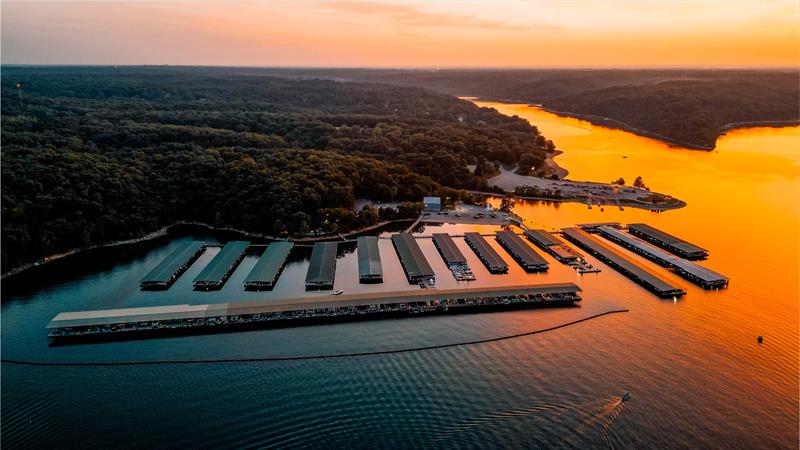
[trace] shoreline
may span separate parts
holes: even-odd
[[[227,227],[217,227],[201,222],[195,222],[179,221],[142,236],[125,240],[120,240],[83,247],[77,247],[64,252],[47,256],[37,261],[16,267],[0,275],[0,281],[9,281],[21,276],[34,269],[42,268],[52,263],[61,262],[92,251],[104,250],[116,247],[126,247],[150,242],[168,236],[173,228],[185,226],[203,228],[211,232],[228,233],[234,233],[246,237],[272,241],[283,240],[294,242],[312,242],[346,238],[355,235],[383,227],[392,223],[410,221],[415,219],[394,219],[343,233],[337,233],[318,236],[289,239],[283,239],[258,233]]]
[[[537,107],[547,112],[563,117],[569,117],[587,121],[593,124],[626,131],[637,135],[661,141],[671,146],[678,146],[693,150],[710,151],[715,149],[717,140],[731,130],[742,128],[757,128],[761,127],[774,128],[779,128],[795,126],[800,126],[800,119],[775,120],[734,122],[724,124],[718,129],[714,144],[709,146],[690,142],[668,137],[658,133],[638,128],[619,120],[604,116],[576,113],[553,109],[538,103],[532,103],[528,100],[520,99],[499,99],[476,96],[459,96],[459,98],[481,101],[526,104],[533,107]]]

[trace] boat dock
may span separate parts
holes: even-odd
[[[604,237],[669,269],[692,282],[706,289],[727,288],[729,278],[693,262],[685,260],[619,230],[608,227],[600,227],[596,230]]]
[[[201,290],[212,290],[221,289],[224,284],[244,257],[246,250],[250,243],[246,241],[231,241],[224,245],[220,251],[196,277],[193,281],[194,289]]]
[[[400,259],[401,264],[405,272],[409,282],[413,284],[424,282],[430,284],[435,283],[435,273],[426,259],[414,237],[408,233],[398,233],[391,236],[392,242]]]
[[[378,244],[378,238],[374,236],[362,236],[357,238],[358,268],[359,266],[359,279],[360,283],[379,283],[383,282],[383,273]]]
[[[279,326],[287,326],[348,320],[361,320],[449,313],[476,312],[550,306],[569,306],[581,300],[579,287],[572,283],[439,290],[416,290],[380,293],[365,293],[337,296],[312,297],[278,300],[274,299],[245,302],[192,305],[187,304],[164,306],[74,312],[63,312],[54,317],[47,326],[50,339],[89,339],[94,338],[119,339],[158,335],[241,330]]]
[[[457,281],[468,281],[475,280],[475,277],[468,265],[465,256],[457,247],[451,236],[445,233],[432,233],[433,242]]]
[[[464,234],[465,241],[466,241],[486,267],[490,273],[497,274],[508,272],[508,266],[501,256],[492,248],[480,233],[474,232],[468,232]]]
[[[534,249],[523,241],[517,234],[512,231],[506,230],[496,232],[496,239],[527,272],[539,272],[549,270],[549,265],[546,260],[539,255]]]
[[[140,281],[140,288],[144,290],[161,290],[168,289],[199,257],[205,249],[207,244],[205,242],[193,241],[178,248],[169,255],[163,260]]]
[[[558,261],[568,265],[580,263],[584,259],[583,255],[569,246],[555,235],[544,230],[538,229],[527,229],[524,233],[527,239],[554,257]]]
[[[675,286],[654,272],[629,258],[625,255],[599,240],[580,228],[566,228],[562,230],[566,239],[574,243],[624,275],[646,288],[660,297],[665,298],[677,297],[687,294],[682,288]]]
[[[305,285],[306,289],[313,289],[328,290],[333,289],[334,283],[338,245],[336,242],[316,242],[313,247],[312,253],[305,281]]]
[[[664,249],[678,256],[691,260],[700,260],[708,258],[708,252],[707,250],[643,223],[628,224],[628,231],[633,235],[639,237]]]
[[[290,253],[294,245],[292,242],[282,241],[277,241],[269,244],[267,248],[263,253],[246,278],[244,282],[245,289],[254,290],[272,289],[277,282],[279,276],[284,267]]]

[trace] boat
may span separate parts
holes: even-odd
[[[621,398],[623,402],[627,401],[631,398],[631,394],[627,391],[622,394]]]
[[[332,295],[336,296],[341,295],[344,291],[340,289],[341,290],[336,290]]]

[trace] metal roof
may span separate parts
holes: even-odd
[[[178,248],[169,255],[163,260],[140,281],[143,283],[167,283],[181,268],[188,261],[192,258],[205,247],[206,243],[199,241],[192,241]]]
[[[481,259],[491,268],[508,267],[504,259],[492,248],[480,233],[474,232],[468,232],[464,234],[465,239],[472,247]]]
[[[269,244],[266,249],[245,279],[244,284],[251,283],[265,282],[274,283],[277,277],[284,265],[294,245],[292,242],[282,241],[277,241]]]
[[[643,223],[628,224],[628,229],[632,229],[659,241],[676,248],[688,254],[697,253],[707,253],[707,250],[665,232]]]
[[[547,261],[534,250],[531,246],[527,244],[515,233],[509,230],[496,231],[497,239],[506,246],[511,253],[518,258],[519,258],[527,265],[548,265]]]
[[[383,272],[378,244],[378,238],[374,236],[362,236],[357,238],[357,245],[359,272],[359,277],[378,276],[382,276]]]
[[[543,246],[549,246],[553,245],[564,244],[552,234],[544,230],[540,229],[529,229],[524,232],[524,234],[526,237],[534,242],[539,244]]]
[[[566,228],[562,230],[564,234],[585,247],[594,251],[602,255],[624,270],[628,272],[660,293],[669,293],[675,291],[683,291],[680,287],[674,286],[654,272],[648,268],[632,260],[626,255],[611,247],[579,228]]]
[[[435,273],[426,259],[414,237],[408,233],[399,233],[392,235],[391,239],[400,258],[403,267],[406,273],[409,278],[422,277],[433,277]]]
[[[582,290],[574,283],[552,283],[554,284],[526,285],[479,288],[464,288],[443,290],[423,289],[394,292],[352,294],[339,296],[317,296],[292,299],[194,305],[183,304],[179,305],[70,312],[62,312],[52,319],[46,328],[105,325],[142,322],[158,320],[190,319],[247,314],[254,314],[312,309],[365,306],[381,304],[392,304],[436,300],[452,300],[485,297],[507,297],[519,295],[558,294],[576,293]]]
[[[195,278],[192,282],[221,282],[227,273],[231,268],[240,258],[248,247],[250,243],[246,241],[229,241],[219,252]]]
[[[466,264],[466,259],[462,252],[457,248],[455,243],[449,234],[444,233],[433,233],[432,235],[433,241],[437,248],[439,250],[447,264]]]
[[[719,282],[728,280],[728,278],[712,270],[695,263],[683,259],[656,247],[619,230],[609,227],[599,227],[598,230],[603,234],[622,241],[626,244],[635,247],[641,251],[655,258],[663,260],[665,264],[679,268],[696,277],[706,282]]]
[[[338,247],[337,242],[316,242],[313,248],[310,262],[305,281],[308,284],[332,284],[334,280],[336,264],[336,258]]]

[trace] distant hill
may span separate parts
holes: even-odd
[[[343,231],[394,218],[392,211],[351,211],[356,198],[419,202],[425,194],[449,195],[456,189],[482,189],[493,160],[512,165],[522,161],[538,167],[544,159],[549,142],[531,124],[450,96],[419,88],[379,84],[278,78],[247,70],[168,67],[2,67],[2,271],[72,248],[140,236],[177,221],[195,221],[273,235],[306,233],[310,230]],[[467,165],[479,166],[473,174]]]
[[[565,70],[401,70],[333,69],[299,70],[286,69],[270,71],[283,76],[319,76],[425,87],[443,93],[462,96],[477,96],[488,100],[511,101],[541,104],[548,109],[573,115],[594,116],[587,119],[697,148],[712,149],[725,124],[737,122],[800,121],[800,74],[797,70],[769,71],[731,70]]]

